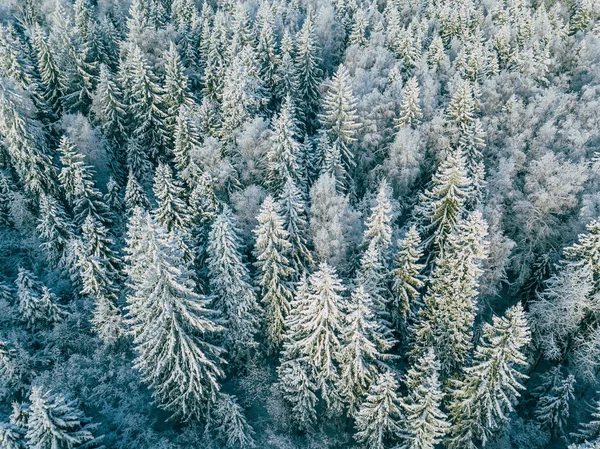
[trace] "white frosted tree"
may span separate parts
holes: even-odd
[[[247,421],[242,408],[233,396],[221,393],[216,401],[214,410],[211,419],[215,421],[215,429],[218,436],[224,443],[226,448],[240,448],[242,449],[255,447],[255,442],[253,437],[254,431]]]
[[[261,289],[261,300],[266,311],[267,338],[272,349],[278,348],[282,339],[285,318],[289,311],[289,303],[292,298],[293,290],[290,280],[292,272],[288,258],[291,246],[288,240],[288,235],[284,228],[283,220],[277,211],[276,203],[271,196],[267,196],[263,202],[260,212],[257,218],[258,225],[254,231],[256,238],[254,253],[256,260],[255,265],[258,270],[258,284]]]
[[[165,76],[163,89],[162,102],[163,108],[166,115],[164,121],[168,139],[172,138],[179,113],[182,106],[190,107],[194,104],[188,86],[188,78],[185,73],[185,70],[175,43],[171,42],[165,57],[166,61],[165,68]]]
[[[18,308],[22,319],[32,326],[45,325],[51,325],[61,320],[64,315],[63,310],[57,302],[57,298],[47,287],[40,283],[34,275],[28,270],[20,267],[15,282],[17,289]]]
[[[563,376],[559,367],[554,367],[544,376],[542,385],[537,390],[536,394],[538,400],[534,416],[543,426],[549,429],[556,434],[560,434],[562,432],[570,413],[570,401],[574,399],[575,377],[571,374]]]
[[[160,164],[156,170],[154,181],[153,189],[157,202],[157,207],[154,211],[154,216],[158,223],[169,232],[174,230],[183,231],[189,229],[189,217],[186,204],[183,199],[184,191],[178,180],[173,177],[171,169],[167,164]]]
[[[507,414],[513,411],[515,403],[520,395],[519,391],[524,389],[520,381],[527,377],[519,371],[519,368],[528,365],[523,351],[530,342],[530,333],[522,306],[519,304],[508,309],[503,317],[494,316],[492,324],[486,323],[483,329],[483,339],[476,349],[472,365],[464,369],[464,378],[454,382],[448,407],[451,424],[449,435],[446,442],[447,446],[452,449],[473,449],[486,444],[494,432],[501,428],[508,419]]]
[[[319,90],[322,75],[322,71],[320,67],[320,58],[318,54],[319,50],[315,32],[314,19],[311,11],[308,11],[301,29],[296,36],[296,53],[295,57],[297,78],[298,82],[298,107],[303,116],[304,122],[308,127],[308,129],[312,129],[314,121],[317,115],[320,95]]]
[[[401,433],[401,428],[400,423],[403,415],[397,393],[399,386],[392,372],[386,371],[378,376],[372,385],[366,398],[356,415],[356,427],[357,431],[354,436],[357,441],[363,444],[370,449],[384,449],[391,442],[397,441]]]
[[[592,441],[596,439],[600,436],[600,400],[596,400],[592,410],[591,416],[588,422],[583,422],[580,426],[578,431],[571,434],[571,436],[577,439],[577,441],[586,441],[584,440]]]
[[[101,441],[101,437],[94,437],[92,432],[96,426],[90,423],[78,406],[77,401],[68,401],[61,395],[42,392],[41,387],[34,387],[29,398],[30,403],[26,437],[27,447],[33,449],[45,449],[87,447],[93,447]]]
[[[201,170],[193,164],[191,155],[201,147],[199,132],[191,116],[189,108],[185,106],[181,106],[174,129],[174,144],[173,151],[175,168],[177,169],[181,178],[185,180],[189,180]]]
[[[239,361],[248,355],[251,349],[256,345],[254,337],[259,326],[259,307],[255,293],[250,283],[248,269],[244,263],[240,251],[240,243],[233,215],[229,208],[225,206],[222,211],[215,219],[209,234],[207,250],[207,265],[210,289],[215,298],[214,306],[223,318],[226,331],[224,335],[226,347],[232,360]]]
[[[220,327],[211,316],[210,301],[196,292],[192,274],[183,260],[183,255],[176,238],[138,209],[128,233],[127,246],[127,271],[132,292],[127,296],[127,324],[132,335],[137,356],[134,362],[135,367],[141,371],[144,380],[153,390],[153,394],[160,406],[185,420],[198,418],[204,414],[209,403],[215,399],[220,389],[219,380],[223,373],[220,367],[222,350],[208,341],[207,337],[219,331]]]
[[[39,235],[42,240],[42,244],[40,245],[47,255],[52,264],[58,264],[63,260],[68,242],[73,236],[72,224],[64,209],[58,201],[53,197],[43,194],[40,198],[39,209],[40,207],[39,222],[37,228]]]
[[[294,55],[294,43],[290,33],[289,28],[286,27],[281,41],[280,56],[280,60],[277,69],[275,79],[277,83],[275,89],[278,99],[283,100],[289,96],[292,98],[298,98],[299,82],[293,55]],[[294,110],[297,116],[301,114],[298,110]]]
[[[420,105],[420,88],[416,77],[411,77],[407,82],[403,95],[401,104],[399,117],[395,120],[395,127],[400,128],[406,126],[414,127],[418,125],[423,116]]]
[[[400,400],[404,414],[402,425],[402,442],[399,447],[403,449],[433,449],[447,432],[449,427],[447,417],[441,409],[442,401],[444,396],[439,379],[439,364],[436,359],[434,351],[430,349],[408,370],[404,380],[408,395]]]
[[[92,104],[92,111],[96,119],[100,124],[103,134],[109,141],[120,145],[124,140],[126,132],[126,109],[123,103],[123,94],[106,65],[102,64],[100,68],[100,73],[98,85],[95,92]]]

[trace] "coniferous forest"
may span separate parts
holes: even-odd
[[[600,2],[596,0],[0,0],[0,449],[342,449],[600,449]]]

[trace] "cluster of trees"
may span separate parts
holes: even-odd
[[[203,0],[17,0],[0,5],[0,408],[0,449],[155,448],[343,447],[433,449],[600,447],[600,400],[594,392],[600,371],[600,93],[600,4],[591,0],[439,0]]]

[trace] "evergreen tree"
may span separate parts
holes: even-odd
[[[126,132],[126,111],[123,102],[123,95],[120,89],[114,80],[107,66],[103,64],[100,67],[100,73],[99,80],[93,102],[92,109],[96,119],[99,122],[104,135],[110,142],[119,145],[123,143]]]
[[[405,328],[408,319],[415,316],[421,305],[420,290],[424,285],[424,280],[421,274],[425,266],[418,261],[422,258],[421,240],[414,224],[407,232],[403,240],[398,242],[398,251],[394,259],[394,268],[392,272],[393,285],[392,286],[392,299],[390,305],[392,322],[394,323],[397,329]]]
[[[386,330],[377,319],[373,312],[374,307],[370,296],[361,285],[353,291],[350,301],[345,305],[344,324],[340,337],[341,347],[339,358],[340,368],[340,391],[348,405],[350,414],[355,415],[374,379],[380,373],[380,365],[385,356],[379,348],[390,349],[393,343],[386,335]]]
[[[359,7],[354,15],[354,21],[349,37],[349,41],[350,45],[354,45],[362,47],[367,44],[366,31],[368,24],[368,20],[364,9]]]
[[[575,378],[571,373],[565,378],[560,371],[560,367],[555,367],[544,377],[544,382],[541,386],[537,407],[534,413],[536,418],[544,426],[550,429],[554,432],[560,434],[569,416],[569,402],[574,399],[574,390]]]
[[[356,416],[356,430],[355,439],[370,449],[384,449],[389,441],[395,441],[400,435],[401,429],[400,424],[402,417],[402,413],[396,392],[398,389],[398,384],[392,372],[386,371],[378,376],[376,380],[372,385],[366,398]]]
[[[288,28],[285,28],[281,42],[280,55],[280,60],[274,78],[276,82],[276,95],[279,100],[286,99],[288,96],[293,99],[299,98],[299,81],[294,60],[294,43]],[[295,108],[296,117],[300,117],[303,112]]]
[[[452,423],[447,441],[448,448],[475,449],[479,443],[484,447],[493,432],[500,428],[507,420],[507,412],[513,411],[513,407],[523,388],[519,380],[528,377],[518,371],[518,367],[528,365],[523,350],[530,341],[530,333],[521,304],[519,304],[507,310],[504,317],[493,317],[493,324],[485,323],[483,330],[483,340],[476,349],[472,366],[465,368],[464,378],[454,383],[448,408]]]
[[[174,161],[175,167],[178,171],[181,178],[187,180],[198,173],[201,170],[193,164],[191,154],[200,148],[200,141],[199,132],[190,114],[190,110],[185,106],[181,106],[175,127],[174,140]]]
[[[296,71],[298,78],[298,107],[304,116],[303,120],[310,132],[314,127],[314,121],[317,115],[319,104],[319,85],[321,81],[322,71],[320,67],[320,59],[318,55],[318,50],[315,33],[312,12],[308,11],[302,27],[296,38]]]
[[[395,123],[396,128],[407,126],[415,127],[423,116],[420,105],[420,88],[416,77],[411,77],[407,83],[403,95],[399,116]]]
[[[448,430],[449,426],[447,417],[441,409],[443,394],[441,390],[441,384],[438,377],[439,367],[434,351],[430,349],[407,372],[404,382],[409,395],[401,400],[402,408],[405,415],[402,424],[403,443],[399,447],[405,449],[433,449],[441,440]]]
[[[0,172],[0,226],[7,228],[12,227],[11,206],[13,199],[13,192],[10,185],[8,177],[4,173]]]
[[[195,287],[191,273],[182,260],[183,256],[176,238],[139,210],[128,232],[127,247],[127,273],[130,279],[132,292],[127,298],[127,323],[133,336],[136,353],[135,366],[142,372],[144,380],[154,389],[153,393],[161,406],[186,420],[197,418],[205,412],[207,404],[215,399],[219,389],[218,378],[222,376],[220,355],[221,349],[206,341],[206,336],[221,329],[210,317],[209,301],[194,291]]]
[[[115,213],[118,214],[123,211],[123,202],[121,190],[121,187],[117,181],[111,176],[110,176],[108,181],[106,185],[107,192],[104,196],[104,201],[110,209],[114,216]]]
[[[381,181],[378,191],[375,204],[371,210],[371,214],[366,221],[366,227],[363,239],[363,245],[366,247],[373,245],[377,254],[377,258],[385,265],[387,252],[391,243],[392,233],[391,225],[392,219],[392,207],[390,199],[391,193],[387,182],[385,179]]]
[[[146,209],[148,208],[149,204],[147,196],[145,194],[143,189],[132,172],[130,170],[127,180],[126,188],[125,193],[125,202],[126,208],[129,212],[133,211],[136,207],[140,207]]]
[[[347,69],[341,64],[333,77],[330,84],[330,88],[323,98],[323,112],[319,117],[320,121],[324,128],[328,136],[333,147],[337,149],[341,155],[344,166],[348,171],[356,165],[354,155],[350,148],[352,144],[356,139],[356,134],[357,130],[360,126],[356,110],[356,100],[353,94]]]
[[[17,289],[17,295],[19,307],[19,312],[23,320],[27,322],[30,326],[53,324],[57,322],[62,318],[63,312],[57,303],[55,295],[39,282],[30,271],[20,267],[15,282]]]
[[[300,169],[298,161],[300,146],[296,139],[295,133],[296,129],[294,122],[294,112],[290,97],[287,97],[281,108],[279,115],[274,118],[272,127],[271,146],[266,156],[267,160],[267,180],[269,184],[275,192],[280,192],[286,182],[290,178],[297,182]]]
[[[290,281],[291,270],[287,256],[291,247],[288,240],[288,235],[284,228],[283,220],[277,211],[275,202],[271,196],[267,196],[262,205],[258,218],[258,226],[254,231],[256,238],[254,253],[256,260],[255,265],[258,270],[258,280],[267,317],[267,338],[272,349],[277,348],[281,342],[285,318],[289,311],[289,303],[292,297],[292,288]]]
[[[413,354],[418,356],[421,352],[430,346],[434,349],[442,374],[448,375],[464,366],[472,346],[472,333],[476,310],[476,302],[478,282],[482,272],[480,263],[487,255],[487,225],[479,212],[473,212],[468,218],[461,222],[454,233],[449,236],[442,253],[436,260],[428,289],[424,297],[424,306],[419,312],[414,332]]]
[[[96,426],[90,423],[78,406],[77,401],[66,401],[62,395],[54,395],[49,392],[43,393],[39,387],[33,387],[29,400],[31,404],[30,406],[26,437],[28,448],[39,449],[83,447],[93,447],[101,441],[102,437],[95,438],[92,433]]]
[[[256,50],[260,76],[268,93],[270,99],[275,99],[277,81],[277,72],[280,61],[275,47],[274,24],[274,20],[272,8],[269,2],[263,2],[259,7],[257,15],[256,29],[258,34]]]
[[[154,216],[158,223],[168,231],[178,230],[183,231],[189,229],[189,219],[186,203],[182,200],[183,194],[183,189],[177,180],[173,178],[171,170],[169,166],[165,164],[159,164],[156,170],[153,189],[158,205],[154,212]]]
[[[297,278],[306,267],[314,263],[311,253],[307,246],[308,223],[304,200],[300,191],[292,178],[288,178],[283,188],[278,201],[279,211],[284,223],[284,228],[288,235],[288,240],[291,244],[289,260],[293,269],[293,276]]]
[[[4,449],[24,449],[25,447],[23,439],[24,439],[24,432],[16,426],[12,424],[8,423],[0,423],[0,446]]]
[[[591,441],[597,438],[600,434],[600,400],[597,400],[594,406],[591,416],[591,420],[587,422],[581,424],[579,430],[576,432],[570,435],[580,441],[586,440]]]
[[[190,107],[193,103],[188,86],[188,78],[184,72],[184,68],[175,44],[171,41],[169,49],[166,55],[165,76],[163,92],[163,105],[166,115],[164,122],[168,137],[173,135],[181,107],[184,106]]]
[[[423,223],[423,232],[426,237],[423,241],[423,246],[430,247],[437,251],[441,250],[447,237],[452,231],[464,212],[464,206],[471,191],[471,181],[466,175],[464,158],[461,149],[449,153],[432,178],[431,185],[421,196],[421,205],[417,207]]]
[[[144,183],[147,181],[151,174],[153,167],[149,159],[148,149],[142,146],[141,142],[136,138],[130,138],[126,147],[126,160],[128,169],[139,182]]]
[[[225,447],[230,448],[247,448],[256,447],[253,436],[254,432],[252,428],[247,422],[242,409],[233,396],[221,393],[216,403],[213,419],[217,422],[216,430],[219,437],[225,443]]]
[[[39,25],[35,25],[31,32],[31,43],[36,55],[38,71],[40,75],[44,98],[51,107],[55,114],[61,114],[63,92],[65,88],[65,83],[64,76],[60,69],[50,48],[48,42],[48,38],[46,34]]]
[[[39,211],[39,222],[37,229],[42,242],[41,247],[46,253],[51,263],[56,264],[64,259],[66,249],[69,241],[73,236],[72,224],[64,209],[56,199],[47,195],[42,195],[40,198]]]
[[[254,291],[249,282],[248,270],[242,260],[239,248],[240,244],[233,215],[228,207],[224,207],[222,212],[216,217],[209,234],[207,250],[207,264],[210,290],[215,297],[215,308],[221,313],[227,330],[225,334],[225,345],[232,360],[239,361],[248,354],[251,348],[255,346],[254,336],[258,328],[258,316],[259,308]]]

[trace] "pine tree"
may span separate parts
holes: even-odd
[[[449,153],[446,158],[433,176],[430,188],[423,193],[418,211],[423,221],[423,230],[426,237],[423,241],[423,246],[432,247],[436,252],[441,250],[447,237],[452,231],[464,212],[464,206],[471,191],[471,181],[466,175],[464,158],[461,149]]]
[[[279,100],[283,100],[289,97],[293,99],[298,98],[299,86],[299,81],[296,66],[294,60],[294,43],[288,28],[285,28],[281,42],[280,55],[280,61],[274,78],[276,81],[276,95]],[[296,108],[295,113],[297,118],[302,112]]]
[[[400,435],[401,429],[400,424],[402,417],[402,413],[396,391],[399,389],[398,384],[392,372],[386,371],[378,376],[378,377],[371,387],[367,396],[356,416],[356,427],[357,431],[354,437],[359,442],[371,449],[384,449],[387,445],[388,441],[395,441]]]
[[[356,110],[356,100],[353,94],[348,70],[341,64],[333,77],[330,84],[330,88],[323,98],[323,113],[319,115],[319,119],[325,130],[333,146],[339,149],[344,166],[348,171],[354,167],[356,163],[351,147],[352,143],[356,140],[356,134],[357,130],[360,126]]]
[[[277,72],[280,61],[275,48],[274,23],[273,11],[269,2],[263,2],[259,7],[257,15],[256,28],[258,32],[256,50],[260,76],[268,93],[269,99],[275,99],[275,94],[276,86],[278,82],[277,77]]]
[[[300,146],[296,139],[296,127],[294,121],[294,112],[290,97],[287,97],[281,108],[280,113],[274,118],[272,127],[271,146],[266,156],[267,162],[267,180],[269,184],[274,192],[280,192],[289,177],[298,183],[298,176],[300,169],[298,161]]]
[[[292,245],[287,241],[288,235],[284,228],[283,220],[277,211],[275,202],[271,196],[266,196],[257,219],[259,224],[254,231],[256,238],[254,253],[256,260],[255,265],[258,270],[258,283],[261,289],[262,298],[267,316],[267,338],[272,349],[277,348],[281,342],[285,318],[289,311],[289,303],[292,297],[292,288],[290,281],[291,270],[287,256]]]
[[[519,304],[507,310],[504,317],[493,317],[493,324],[485,323],[483,330],[483,340],[476,349],[472,366],[465,368],[464,378],[455,382],[448,407],[452,423],[447,442],[448,448],[475,449],[479,442],[484,447],[492,433],[501,427],[507,419],[507,413],[513,411],[514,404],[519,396],[519,391],[524,388],[518,380],[528,377],[518,371],[518,367],[528,365],[523,350],[530,342],[530,333],[521,304]]]
[[[140,207],[146,209],[148,208],[149,204],[147,196],[145,194],[143,189],[132,172],[130,171],[128,175],[125,193],[125,202],[126,208],[129,212],[133,211],[136,207]]]
[[[366,30],[368,26],[368,20],[364,9],[359,7],[354,15],[354,21],[349,38],[350,45],[354,45],[362,47],[366,45],[368,41],[366,37]]]
[[[291,244],[289,260],[293,269],[293,275],[297,278],[306,267],[314,263],[311,253],[307,246],[308,223],[304,200],[300,191],[292,178],[288,178],[278,199],[279,211],[284,223],[284,228],[288,235],[288,240]]]
[[[0,172],[0,226],[8,228],[13,226],[11,214],[11,206],[13,199],[13,193],[9,181],[9,179],[4,173]]]
[[[350,415],[355,415],[375,377],[379,374],[381,362],[385,359],[385,355],[380,351],[390,349],[393,344],[392,340],[386,337],[386,330],[377,319],[373,312],[374,307],[370,296],[362,286],[358,286],[353,292],[350,300],[346,305],[343,329],[340,336],[341,348],[339,357],[340,369],[340,384],[339,388],[349,408]]]
[[[372,244],[376,251],[378,259],[384,264],[386,263],[386,256],[391,243],[392,233],[391,225],[392,219],[392,207],[390,199],[391,195],[389,185],[385,179],[380,182],[375,204],[371,209],[371,213],[366,222],[366,227],[363,238],[363,246],[367,247]]]
[[[42,242],[41,247],[46,253],[51,263],[56,264],[63,260],[65,255],[65,251],[69,241],[73,236],[72,224],[64,209],[56,199],[47,195],[41,195],[40,200],[39,222],[37,229]]]
[[[590,421],[581,424],[579,430],[576,432],[570,435],[580,441],[586,440],[591,441],[597,438],[600,434],[600,400],[597,400],[593,408]]]
[[[225,447],[230,448],[247,448],[256,447],[253,436],[254,432],[252,428],[247,422],[242,409],[233,396],[226,394],[220,394],[216,404],[213,418],[217,424],[216,430],[219,437],[225,443]]]
[[[447,432],[449,427],[447,417],[441,409],[443,394],[441,390],[441,384],[438,377],[439,367],[433,350],[429,349],[407,372],[404,382],[409,395],[401,400],[402,407],[405,416],[402,422],[403,443],[399,447],[403,449],[433,449]]]
[[[65,88],[65,82],[64,75],[61,71],[48,44],[48,38],[46,34],[39,25],[33,27],[31,34],[31,43],[36,55],[38,71],[40,75],[44,98],[51,107],[55,114],[61,114],[63,92]]]
[[[103,64],[100,67],[100,73],[99,80],[93,102],[92,109],[96,119],[100,124],[104,136],[111,142],[118,145],[123,143],[126,132],[126,110],[123,101],[123,95],[120,89],[114,80],[107,66]]]
[[[449,236],[443,251],[436,261],[431,277],[429,286],[424,298],[424,306],[419,312],[414,331],[413,354],[417,356],[427,347],[432,347],[439,362],[441,371],[445,375],[450,374],[464,366],[472,346],[472,333],[475,316],[478,281],[482,273],[480,262],[487,257],[488,250],[487,241],[487,225],[479,212],[474,212],[466,219],[460,223],[454,233]]]
[[[395,325],[397,329],[405,328],[408,319],[415,316],[421,305],[420,290],[424,285],[423,277],[420,273],[424,270],[424,265],[418,262],[422,257],[421,240],[414,224],[407,232],[403,240],[398,242],[398,251],[394,259],[394,268],[392,272],[393,285],[392,286],[392,299],[390,303],[391,315],[392,321]]]
[[[229,208],[225,206],[221,214],[216,217],[209,234],[207,250],[207,264],[210,290],[215,297],[215,307],[221,314],[225,322],[226,331],[225,336],[225,345],[232,360],[239,361],[248,354],[251,348],[255,345],[254,336],[258,328],[258,316],[259,308],[254,291],[249,282],[248,270],[242,260],[234,217]]]
[[[416,77],[411,77],[408,81],[403,94],[399,117],[395,122],[395,127],[400,128],[406,126],[415,127],[423,116],[420,105],[420,88]]]
[[[195,285],[192,279],[192,274],[182,260],[183,255],[176,238],[158,225],[149,216],[138,209],[128,231],[127,248],[127,272],[129,276],[132,292],[127,298],[127,323],[133,336],[136,352],[135,367],[141,371],[145,382],[153,388],[153,393],[162,407],[185,420],[197,418],[204,413],[207,403],[214,400],[219,390],[218,378],[222,376],[220,355],[221,349],[206,341],[204,337],[221,329],[210,317],[209,301],[194,291]]]
[[[30,271],[20,267],[18,273],[15,283],[17,287],[17,295],[19,303],[19,312],[23,320],[32,326],[53,324],[61,320],[63,312],[57,303],[55,295],[39,282]]]
[[[24,432],[16,426],[10,423],[0,423],[0,446],[4,449],[24,449],[25,447],[23,439],[24,439]]]
[[[571,373],[565,378],[560,371],[560,367],[556,367],[544,376],[544,383],[540,386],[543,393],[539,395],[537,407],[534,413],[537,420],[544,426],[550,429],[555,433],[560,434],[569,416],[569,402],[574,399],[574,390],[575,378]]]
[[[185,106],[181,106],[175,127],[174,140],[174,146],[173,150],[175,167],[178,171],[181,178],[185,180],[189,180],[201,170],[192,163],[192,154],[200,148],[200,139],[199,132],[190,114],[190,110]]]
[[[187,207],[185,203],[182,199],[183,195],[183,189],[177,180],[173,178],[171,170],[169,166],[165,164],[159,164],[156,170],[153,189],[158,205],[154,212],[154,216],[158,223],[168,231],[176,230],[185,231],[189,229],[189,223],[190,219],[187,213]]]
[[[139,182],[145,184],[151,174],[153,167],[149,159],[148,149],[142,146],[140,141],[136,138],[130,138],[126,147],[126,160],[128,169]]]
[[[184,68],[175,44],[171,41],[169,49],[166,55],[165,76],[162,101],[166,116],[164,120],[166,131],[168,136],[172,136],[174,132],[178,117],[182,106],[190,107],[193,103],[188,86],[188,78],[184,72]]]
[[[78,406],[77,401],[66,401],[62,395],[54,395],[49,392],[43,393],[40,387],[33,387],[30,397],[30,405],[26,436],[28,448],[37,449],[83,447],[93,447],[100,442],[102,437],[95,438],[91,432],[97,427],[90,423]]]
[[[303,119],[309,131],[313,129],[313,123],[317,115],[320,95],[319,90],[319,85],[321,81],[322,71],[320,67],[320,61],[313,21],[312,12],[308,11],[302,27],[296,38],[296,71],[298,78],[298,108],[304,115]]]

